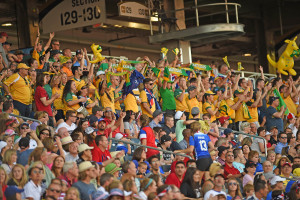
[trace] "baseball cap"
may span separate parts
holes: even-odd
[[[8,37],[8,34],[5,32],[1,32],[0,35],[2,37]]]
[[[84,143],[82,144],[80,144],[78,148],[78,152],[80,153],[86,150],[90,149],[90,150],[95,148],[93,147],[91,147]]]
[[[227,135],[233,132],[233,130],[229,128],[228,128],[224,130],[224,134]]]
[[[200,111],[198,107],[193,107],[191,111],[191,114],[193,115],[197,115],[201,112]]]
[[[92,124],[98,121],[98,118],[96,116],[92,115],[89,120],[89,124],[93,125]]]
[[[85,129],[85,133],[89,135],[90,134],[91,134],[95,131],[94,128],[90,127],[88,127]]]
[[[218,156],[220,156],[223,152],[224,151],[228,149],[229,149],[229,147],[219,146],[218,149]]]
[[[19,142],[19,146],[21,149],[25,149],[25,148],[29,147],[30,140],[28,139],[30,138],[24,137],[22,138],[21,138]]]
[[[30,126],[29,123],[25,122],[23,122],[20,127],[26,126],[29,127]]]
[[[63,145],[68,144],[74,141],[72,140],[71,136],[68,136],[61,139],[62,146]]]
[[[119,196],[123,197],[124,195],[123,191],[117,188],[113,188],[115,189],[111,189],[110,192],[109,197],[114,196]]]
[[[21,189],[14,185],[9,185],[6,189],[4,193],[4,196],[5,194],[6,198],[9,198],[13,196],[17,193],[21,193],[24,192],[24,189]]]
[[[224,175],[222,174],[217,174],[213,177],[216,179],[216,177],[220,176],[224,178],[225,179]]]
[[[256,165],[253,161],[249,161],[249,159],[245,164],[245,168],[252,167],[252,166],[256,166]]]
[[[17,55],[22,55],[20,54],[24,55],[24,52],[21,50],[16,50],[14,54]]]
[[[271,134],[268,130],[265,135],[268,136],[266,135],[271,135]]]
[[[106,73],[103,71],[98,71],[96,74],[96,76],[103,75]]]
[[[163,135],[161,138],[161,144],[162,144],[168,141],[171,141],[173,139],[168,135]]]
[[[156,118],[158,115],[163,114],[165,113],[160,110],[155,110],[153,113],[153,118]]]
[[[184,112],[182,111],[177,111],[175,115],[175,119],[178,120],[181,118]]]
[[[219,118],[219,122],[222,124],[226,123],[224,122],[228,120],[229,120],[230,117],[228,116],[223,116]]]
[[[289,165],[291,168],[292,166],[289,162],[285,162],[282,166],[283,167],[287,165]]]
[[[279,99],[279,97],[272,96],[270,97],[269,98],[269,102],[270,106],[276,99]]]
[[[79,166],[79,172],[82,172],[86,170],[94,167],[90,161],[84,161],[80,163]]]
[[[17,69],[30,69],[30,67],[29,67],[24,63],[19,63],[17,67]]]
[[[117,171],[119,171],[123,168],[118,168],[115,163],[111,163],[105,166],[105,172],[108,173],[112,174],[116,172]]]
[[[114,136],[116,137],[114,138],[119,140],[123,138],[125,136],[121,133],[118,133]]]
[[[92,200],[103,200],[108,198],[109,196],[109,194],[105,193],[102,191],[97,190],[93,192],[92,195]]]
[[[53,56],[57,54],[58,54],[62,53],[58,50],[53,50],[50,52],[51,56]]]
[[[77,51],[76,49],[76,55],[81,54],[82,54],[82,52],[79,48]]]
[[[286,180],[286,179],[279,176],[274,176],[270,181],[271,186],[278,184],[276,183],[278,182],[282,182]]]
[[[16,135],[15,131],[11,129],[7,129],[6,131],[5,129],[5,135],[12,136],[12,135]]]
[[[105,121],[105,119],[104,118],[100,118],[99,120],[98,118],[98,122]]]
[[[10,43],[6,41],[7,42],[2,43],[2,45],[8,45],[12,46],[12,43]]]
[[[270,131],[274,129],[274,128],[278,130],[277,126],[272,126],[271,128],[270,126]]]
[[[187,90],[187,92],[191,91],[196,89],[196,87],[194,86],[189,86]]]
[[[289,113],[287,116],[288,121],[290,119],[296,118],[294,117],[296,116],[292,113]]]

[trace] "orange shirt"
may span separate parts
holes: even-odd
[[[68,77],[74,76],[73,75],[72,70],[64,66],[63,65],[62,71],[66,73]]]

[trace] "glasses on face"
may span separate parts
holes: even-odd
[[[238,184],[235,182],[231,182],[227,185],[231,186],[232,185],[236,186]]]
[[[76,117],[77,119],[77,116],[75,115],[71,115],[71,117]]]
[[[112,112],[112,110],[107,110],[104,112]]]
[[[234,157],[234,155],[227,155],[227,157]]]
[[[281,137],[281,139],[287,139],[287,137]]]
[[[67,64],[71,64],[73,62],[66,62]]]
[[[52,192],[61,193],[61,191],[60,190],[52,189],[54,188],[50,188],[48,189]]]
[[[158,160],[150,162],[153,164],[154,164],[160,161]]]
[[[29,127],[21,127],[21,129],[26,130],[24,129],[29,129]]]
[[[58,43],[54,44],[52,45],[60,46],[60,44]]]
[[[39,133],[47,136],[49,136],[49,133],[45,132],[43,132]]]
[[[34,170],[33,173],[36,174],[42,174],[42,170]]]

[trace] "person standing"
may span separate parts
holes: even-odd
[[[20,63],[17,68],[18,72],[14,74],[4,81],[3,87],[6,93],[12,97],[14,106],[20,113],[21,116],[29,117],[30,113],[31,96],[31,92],[30,83],[28,79],[27,78],[29,68],[26,64],[22,63]]]
[[[144,90],[142,90],[140,94],[141,104],[142,113],[146,115],[151,118],[153,117],[153,112],[156,110],[161,110],[159,105],[155,97],[154,96],[152,91],[154,82],[153,81],[153,80],[149,78],[145,78],[143,82],[144,86]]]
[[[162,86],[159,91],[163,102],[162,103],[162,110],[166,112],[166,114],[175,115],[176,106],[174,94],[176,82],[168,81],[164,81]]]
[[[3,60],[3,63],[0,63],[1,64],[5,64],[6,68],[8,66],[8,62],[7,58],[6,53],[2,46],[4,42],[5,43],[7,41],[8,35],[6,32],[1,32],[0,35],[0,52],[2,56]]]
[[[273,96],[269,98],[269,102],[270,106],[267,108],[266,121],[266,126],[268,131],[270,131],[271,127],[276,126],[279,132],[279,133],[284,131],[283,123],[283,119],[282,119],[287,108],[287,107],[282,106],[278,112],[276,108],[279,106],[279,97],[275,97]]]

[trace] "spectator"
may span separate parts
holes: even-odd
[[[145,89],[141,91],[140,96],[141,102],[142,100],[141,105],[142,113],[152,118],[155,110],[160,110],[160,107],[158,103],[156,98],[154,96],[152,91],[151,91],[153,88],[153,80],[149,78],[145,78],[147,79],[144,79],[143,84]]]
[[[237,169],[238,169],[240,173],[243,173],[244,171],[246,160],[245,158],[242,150],[238,148],[237,148],[233,150],[234,158],[233,166]]]
[[[243,180],[243,187],[247,184],[251,184],[253,185],[254,180],[254,176],[256,169],[256,164],[252,161],[247,161],[245,165],[245,170],[244,170],[246,174],[244,175]]]
[[[216,196],[220,194],[221,194],[225,195],[226,198],[226,193],[223,190],[222,192],[223,185],[224,187],[225,181],[224,176],[221,174],[216,174],[214,177],[214,187],[213,189],[206,192],[204,196],[204,200],[207,200]]]
[[[278,135],[279,141],[276,146],[275,149],[275,153],[280,154],[282,153],[282,148],[286,147],[287,145],[288,147],[287,138],[287,134],[286,134],[283,132]]]
[[[253,200],[265,198],[267,195],[269,190],[268,189],[267,183],[265,182],[266,181],[261,180],[257,181],[254,185],[254,194],[252,196],[248,197],[248,199],[246,200]]]
[[[283,106],[281,107],[279,113],[276,109],[279,105],[279,98],[277,97],[270,97],[269,99],[269,103],[270,105],[267,110],[266,119],[266,124],[267,130],[271,131],[270,130],[270,129],[272,126],[276,126],[279,132],[283,132],[283,122],[282,118],[287,108],[287,107],[284,108]]]
[[[91,180],[95,178],[95,174],[94,171],[95,169],[93,165],[89,161],[85,161],[79,164],[79,181],[78,181],[72,185],[79,190],[80,194],[80,199],[90,199],[90,195],[94,192],[96,191],[96,190],[93,184],[90,183]]]
[[[12,185],[16,186],[20,188],[24,188],[25,185],[28,181],[27,175],[25,169],[22,165],[18,164],[15,164],[12,169],[10,174],[10,178],[7,183],[7,185]]]
[[[233,199],[242,198],[242,195],[240,190],[240,186],[238,182],[235,178],[232,178],[228,179],[228,193],[227,198],[230,197]]]
[[[283,181],[287,180],[284,178],[282,178],[278,176],[275,176],[270,180],[271,190],[267,195],[266,200],[272,200],[272,191],[279,190],[283,190],[285,189],[283,183]]]
[[[147,200],[148,199],[148,195],[153,192],[156,192],[157,186],[156,187],[156,183],[153,179],[147,178],[146,178],[142,180],[141,183],[139,195],[143,200]]]
[[[90,147],[86,144],[84,143],[80,145],[79,144],[78,151],[78,156],[79,158],[80,159],[76,160],[77,164],[79,164],[84,161],[92,161],[92,155],[91,150],[95,148],[94,147]]]
[[[46,198],[49,197],[55,197],[53,198],[58,199],[60,197],[62,190],[62,189],[61,185],[57,184],[51,183],[47,189],[46,192]]]
[[[216,160],[218,162],[222,165],[226,165],[225,164],[226,153],[229,151],[226,151],[230,148],[229,147],[219,146],[218,149],[218,156]]]
[[[160,125],[160,121],[161,123],[163,119],[163,115],[164,113],[160,110],[155,110],[153,113],[153,119],[149,124],[149,126],[153,129],[155,127],[163,127]]]
[[[201,194],[200,179],[199,180],[200,175],[199,171],[197,168],[193,167],[188,167],[185,174],[184,178],[180,187],[180,191],[185,197],[194,198],[200,198]]]
[[[176,106],[176,110],[179,111],[181,111],[185,113],[186,117],[188,117],[189,113],[188,107],[187,105],[186,98],[188,94],[185,93],[186,89],[187,89],[186,80],[184,77],[179,77],[178,84],[178,88],[175,89],[174,94]]]
[[[167,178],[165,182],[165,184],[172,185],[173,183],[176,187],[180,188],[181,185],[183,180],[186,169],[184,162],[180,161],[178,161],[175,166],[175,173],[171,173]]]
[[[100,187],[96,190],[103,192],[103,193],[108,195],[109,194],[106,190],[105,188],[107,188],[109,184],[113,181],[113,177],[114,178],[112,174],[108,173],[104,173],[100,178]]]
[[[56,132],[58,133],[61,128],[66,128],[68,132],[71,132],[77,128],[75,127],[77,127],[75,123],[76,121],[77,115],[76,117],[76,112],[73,110],[71,110],[66,112],[66,121],[61,123],[57,126]],[[62,131],[64,129],[60,130]]]
[[[139,130],[139,128],[137,124],[136,123],[135,119],[136,117],[136,113],[135,113],[131,110],[127,110],[126,113],[126,115],[124,119],[124,130],[125,134],[127,134],[129,138],[138,138]]]
[[[182,133],[183,137],[183,138],[179,143],[179,144],[181,148],[182,149],[186,149],[188,147],[189,143],[189,139],[191,135],[191,130],[189,129],[184,129]],[[178,138],[177,136],[176,139]]]
[[[251,150],[253,150],[259,152],[260,154],[265,153],[265,141],[263,139],[259,138],[254,138],[253,142],[251,146]],[[258,136],[263,137],[265,137],[266,133],[265,128],[263,127],[259,127],[257,130]]]
[[[269,162],[268,160],[264,162],[263,165],[263,174],[266,178],[267,181],[268,179],[268,181],[274,177],[275,175],[273,172],[273,166],[270,161]]]
[[[226,153],[225,156],[224,174],[225,179],[232,178],[241,178],[242,176],[242,175],[236,168],[235,169],[233,165],[234,157],[233,153],[229,151],[229,152]]]
[[[28,174],[30,178],[30,180],[24,187],[24,189],[23,198],[27,198],[35,200],[41,200],[42,190],[41,184],[42,178],[41,179],[43,169],[42,169],[38,167],[33,167],[29,169]]]
[[[63,166],[63,174],[58,177],[60,179],[66,181],[68,189],[69,188],[77,181],[79,175],[78,171],[78,167],[76,163],[77,162],[65,162]]]

